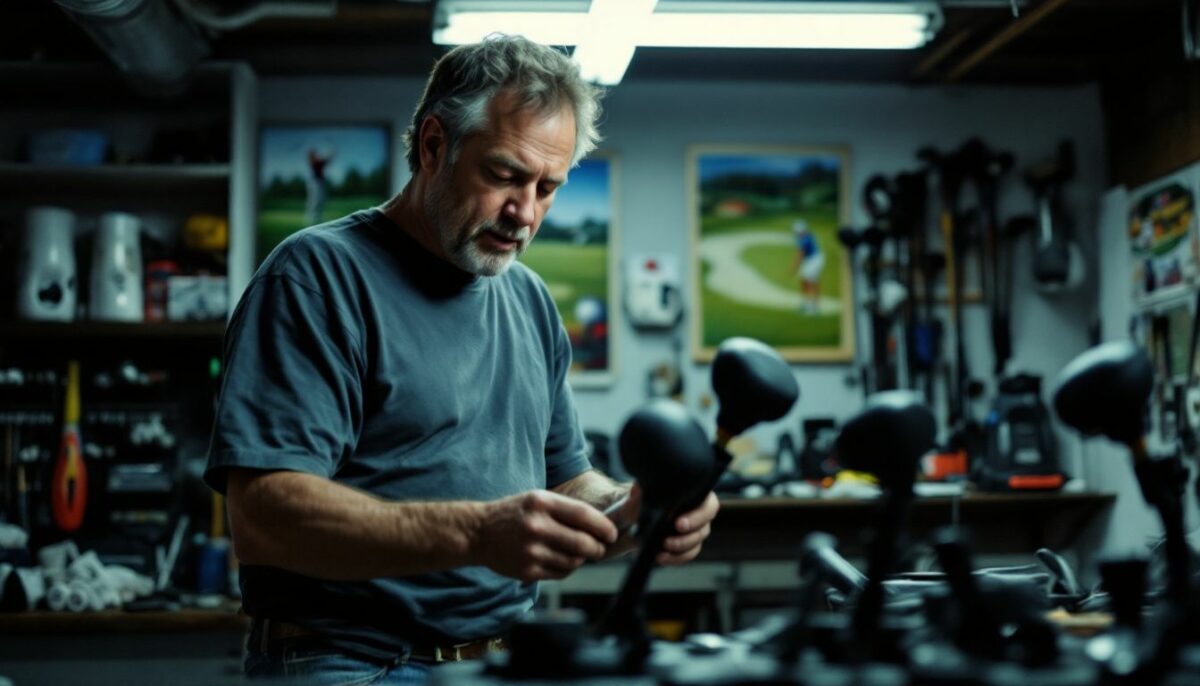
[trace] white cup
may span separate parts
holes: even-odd
[[[18,269],[17,313],[23,319],[47,321],[71,321],[74,317],[77,300],[77,273],[74,252],[74,237],[75,215],[64,207],[36,206],[26,210]]]
[[[143,297],[143,269],[139,240],[141,223],[137,216],[121,212],[111,212],[101,215],[93,249],[90,283],[89,316],[94,320],[135,322],[142,321],[144,316]]]

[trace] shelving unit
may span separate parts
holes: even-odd
[[[225,332],[225,322],[164,322],[146,323],[92,322],[88,321],[63,323],[15,321],[6,323],[0,330],[0,342],[70,339],[80,341],[110,340],[115,339],[159,342],[172,340],[219,341]]]
[[[57,417],[63,406],[63,371],[70,360],[80,361],[82,408],[80,427],[89,479],[88,513],[74,537],[84,549],[152,564],[152,545],[166,538],[179,510],[190,511],[193,522],[209,522],[211,499],[194,495],[187,477],[205,457],[226,321],[109,322],[92,320],[83,306],[72,322],[23,321],[15,317],[16,282],[26,209],[39,205],[61,206],[74,212],[78,303],[87,304],[92,238],[102,212],[121,211],[137,215],[142,224],[142,261],[174,259],[182,275],[225,271],[231,311],[253,271],[257,89],[254,73],[243,63],[208,63],[197,69],[189,89],[175,99],[152,99],[134,92],[112,64],[0,63],[0,211],[0,275],[10,276],[0,294],[0,370],[11,370],[0,393],[13,411],[4,428],[35,455],[27,466],[0,470],[0,483],[15,484],[18,471],[29,479],[29,497],[19,505],[3,502],[7,510],[21,509],[36,548],[55,534],[45,503],[50,462],[57,456],[55,431],[24,419],[24,411],[34,406]],[[37,130],[87,129],[103,133],[109,144],[103,163],[91,166],[29,162],[28,137]],[[183,227],[192,214],[211,214],[226,218],[229,242],[223,255],[184,250]],[[172,491],[111,486],[108,476],[119,466],[158,465],[172,480]],[[108,618],[115,625],[147,628],[136,616],[118,612]],[[159,443],[134,440],[135,429],[157,433]],[[227,621],[218,633],[241,633]],[[184,630],[210,632],[206,627],[189,624]]]
[[[11,162],[0,162],[0,187],[5,195],[12,194],[59,197],[65,200],[97,194],[118,194],[136,200],[139,195],[151,193],[228,194],[231,172],[229,164],[145,164],[86,166],[58,166]]]
[[[0,85],[8,95],[0,104],[0,227],[17,237],[25,208],[48,203],[73,209],[79,218],[78,235],[89,233],[101,211],[120,210],[141,216],[146,233],[167,244],[178,240],[183,222],[189,214],[199,212],[223,215],[228,219],[230,243],[225,257],[231,308],[243,290],[253,268],[257,94],[255,76],[245,64],[213,62],[198,68],[187,91],[175,99],[152,99],[133,91],[109,64],[37,64],[0,62]],[[27,135],[38,129],[93,129],[104,133],[110,142],[109,160],[95,167],[22,162]],[[154,148],[155,134],[195,130],[220,146],[190,150],[181,163],[168,162]],[[34,334],[40,340],[56,329],[29,328],[12,321],[0,321],[0,339],[13,346],[20,334]],[[137,335],[136,326],[107,329],[109,336]],[[162,329],[148,335],[158,338]]]

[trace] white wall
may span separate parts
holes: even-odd
[[[687,146],[698,143],[834,144],[850,146],[856,226],[866,221],[857,201],[862,184],[875,172],[895,173],[916,166],[916,149],[925,144],[948,150],[974,135],[982,136],[989,145],[1014,152],[1020,169],[1052,155],[1064,135],[1075,139],[1079,172],[1067,191],[1091,264],[1095,266],[1095,205],[1104,185],[1104,159],[1101,109],[1096,88],[945,88],[866,85],[658,82],[620,85],[606,98],[602,148],[617,154],[619,161],[619,247],[622,254],[662,251],[690,254],[684,166]],[[375,78],[349,79],[268,78],[261,80],[260,104],[262,121],[396,121],[405,126],[423,85],[420,80]],[[1095,318],[1096,270],[1091,269],[1088,286],[1075,295],[1052,300],[1033,292],[1029,272],[1030,246],[1028,238],[1017,249],[1013,309],[1015,359],[1011,368],[1043,374],[1049,387],[1058,369],[1087,346],[1086,328]],[[626,416],[644,399],[644,378],[649,367],[671,358],[670,336],[636,334],[624,323],[617,331],[618,378],[610,389],[578,391],[580,411],[588,427],[615,433]],[[850,369],[844,365],[807,365],[794,367],[803,392],[801,402],[785,422],[751,432],[762,448],[772,450],[781,426],[798,433],[800,417],[821,414],[845,418],[861,407],[861,391],[844,384]],[[977,305],[966,313],[970,361],[977,376],[990,378],[991,354],[986,311]],[[1002,218],[1032,210],[1032,198],[1013,174],[1002,195]],[[687,364],[686,393],[690,406],[699,412],[699,397],[708,391],[707,366]],[[1080,443],[1064,438],[1067,466],[1079,473]],[[685,279],[691,277],[690,265],[684,264]]]

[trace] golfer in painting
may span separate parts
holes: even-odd
[[[820,294],[820,278],[825,262],[825,255],[815,237],[803,219],[798,219],[792,225],[796,243],[796,251],[795,272],[799,281],[802,297],[801,312],[808,314],[819,314]]]

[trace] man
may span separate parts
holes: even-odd
[[[824,253],[803,218],[793,222],[793,231],[796,243],[796,258],[794,268],[800,284],[802,298],[801,311],[808,314],[818,314],[820,310],[820,279],[825,261]]]
[[[245,667],[250,676],[306,675],[315,683],[421,683],[431,666],[444,657],[478,657],[535,602],[538,580],[563,578],[584,563],[621,551],[617,528],[636,519],[639,493],[590,470],[570,388],[566,382],[571,346],[544,283],[514,259],[533,237],[570,169],[596,144],[597,95],[562,53],[516,38],[499,38],[453,50],[436,64],[406,137],[412,181],[386,205],[297,233],[279,246],[253,277],[228,327],[226,361],[206,479],[214,488],[226,492],[235,552],[240,560],[244,606],[252,621]],[[718,507],[711,493],[703,505],[677,519],[678,534],[666,540],[658,562],[676,565],[696,557]],[[631,495],[610,520],[600,510]]]

